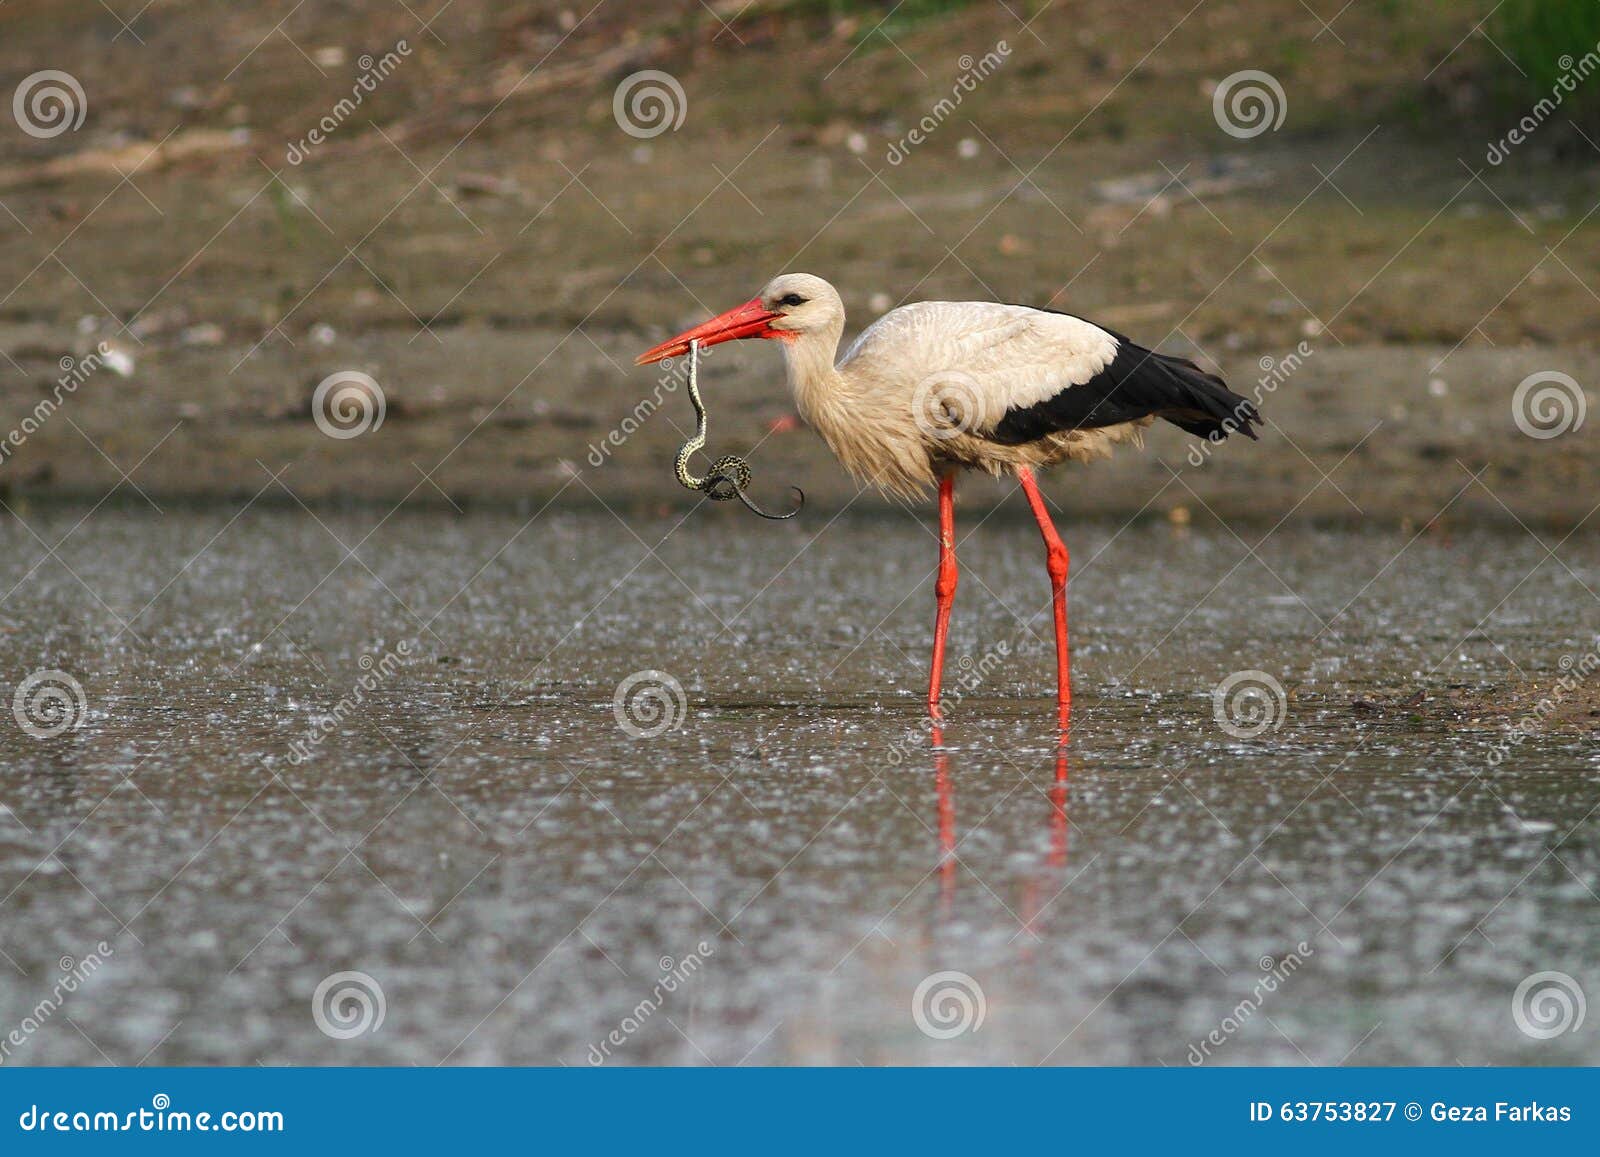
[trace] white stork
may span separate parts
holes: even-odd
[[[1070,459],[1086,461],[1107,457],[1118,442],[1142,443],[1142,428],[1159,417],[1198,437],[1217,441],[1236,431],[1255,439],[1256,407],[1191,361],[1142,349],[1121,335],[1069,314],[1015,305],[983,302],[919,302],[892,310],[867,329],[834,364],[846,319],[841,297],[826,280],[793,272],[773,279],[758,296],[645,352],[636,361],[642,365],[730,340],[760,338],[779,340],[798,412],[854,476],[890,494],[910,496],[938,487],[940,524],[935,626],[927,705],[934,720],[941,718],[941,682],[948,621],[958,577],[954,548],[954,488],[957,471],[966,468],[1017,476],[1044,538],[1053,597],[1057,648],[1059,722],[1064,734],[1071,714],[1066,611],[1067,556],[1034,478],[1035,469]]]

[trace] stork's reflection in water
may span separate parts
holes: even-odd
[[[1054,760],[1054,778],[1047,794],[1048,804],[1047,822],[1048,848],[1044,858],[1045,872],[1029,873],[1022,882],[1019,912],[1025,945],[1035,939],[1034,923],[1044,907],[1059,894],[1065,884],[1064,871],[1068,862],[1069,832],[1068,808],[1069,792],[1069,763],[1067,733],[1064,729],[1059,733]],[[939,852],[940,908],[947,916],[953,908],[959,870],[956,800],[950,753],[944,743],[942,727],[934,726],[930,734],[937,802]]]

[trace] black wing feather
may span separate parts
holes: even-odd
[[[1196,436],[1219,440],[1236,431],[1257,439],[1252,426],[1261,422],[1254,403],[1230,390],[1219,376],[1207,372],[1188,359],[1157,353],[1137,345],[1116,331],[1106,330],[1118,343],[1113,360],[1087,382],[1065,388],[1053,396],[1028,407],[1009,410],[986,437],[1004,445],[1024,444],[1061,431],[1099,428],[1155,415]]]

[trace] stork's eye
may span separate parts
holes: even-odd
[[[780,299],[776,304],[786,307],[793,307],[801,305],[805,303],[806,299],[798,293],[789,293]]]

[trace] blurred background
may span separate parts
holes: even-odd
[[[839,285],[851,315],[847,337],[902,300],[979,297],[1062,308],[1216,366],[1243,393],[1267,388],[1268,443],[1226,449],[1150,507],[1173,516],[1276,517],[1298,502],[1303,516],[1426,523],[1475,474],[1485,480],[1450,505],[1448,518],[1572,524],[1588,511],[1588,436],[1524,437],[1515,421],[1515,390],[1530,374],[1564,375],[1548,405],[1582,407],[1594,380],[1600,119],[1600,6],[1582,1],[1160,0],[1120,7],[1065,0],[708,0],[684,3],[346,3],[11,0],[0,13],[0,80],[12,100],[0,150],[0,404],[12,427],[77,372],[63,420],[40,421],[0,462],[0,494],[99,500],[111,490],[200,499],[252,496],[282,466],[306,501],[686,506],[669,464],[693,417],[631,358],[663,335],[741,300],[786,268],[817,272]],[[762,478],[799,481],[822,508],[858,499],[814,437],[789,429],[780,363],[770,349],[743,347],[707,366],[714,446],[753,451]],[[1163,427],[1148,453],[1068,476],[1055,491],[1067,510],[1132,515],[1184,460],[1188,439]],[[328,438],[312,419],[317,384],[355,371],[382,390],[382,427],[367,436]],[[661,412],[619,446],[604,442],[653,390]]]

